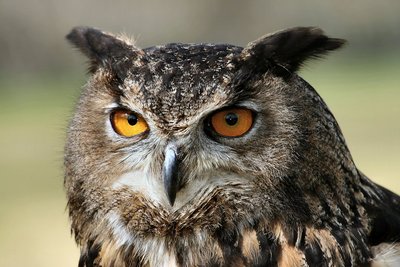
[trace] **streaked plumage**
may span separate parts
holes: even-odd
[[[315,90],[295,73],[305,60],[321,56],[342,46],[344,40],[328,38],[317,28],[293,28],[262,37],[243,48],[231,45],[197,44],[171,44],[142,49],[136,47],[128,40],[90,28],[77,27],[66,37],[89,58],[91,76],[83,91],[69,129],[65,153],[65,183],[73,232],[81,249],[80,266],[369,266],[400,266],[399,248],[400,230],[400,197],[372,182],[356,168],[336,120]],[[211,118],[228,107],[250,110],[253,117],[250,129],[236,137],[225,137],[217,133]],[[144,119],[147,130],[131,137],[122,136],[112,121],[116,110],[123,109],[135,115],[132,120]],[[236,123],[237,117],[231,117],[229,123]]]

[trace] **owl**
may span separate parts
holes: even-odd
[[[65,152],[65,185],[72,231],[81,252],[78,266],[83,267],[95,266],[114,267],[269,266],[294,267],[305,266],[400,266],[400,197],[368,179],[355,165],[336,120],[317,92],[296,73],[305,61],[320,57],[344,44],[345,40],[327,37],[321,29],[310,27],[295,27],[264,36],[244,47],[225,44],[190,44],[174,43],[140,49],[129,39],[86,27],[76,27],[67,35],[67,39],[88,57],[90,78],[84,87],[68,130]]]

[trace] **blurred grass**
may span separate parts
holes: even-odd
[[[1,172],[0,203],[0,266],[62,266],[77,266],[78,251],[70,235],[68,218],[65,209],[66,202],[63,189],[62,159],[66,125],[71,114],[75,100],[85,79],[82,74],[54,75],[56,74],[8,76],[3,74],[0,78],[0,119],[2,123],[0,134],[0,168]],[[302,76],[317,89],[333,112],[340,124],[358,167],[372,179],[400,194],[400,71],[400,55],[379,58],[349,57],[343,54],[323,62],[311,64],[302,71]]]
[[[0,203],[0,266],[36,266],[40,267],[53,266],[77,266],[78,256],[78,250],[70,235],[68,218],[65,209],[66,203],[63,190],[63,181],[62,166],[64,134],[67,122],[72,110],[73,99],[80,86],[80,79],[50,78],[46,74],[42,78],[38,75],[34,77],[22,75],[18,77],[1,77],[0,82],[0,119],[2,123],[0,134],[0,168],[1,172]]]

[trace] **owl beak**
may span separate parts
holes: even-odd
[[[177,148],[174,144],[169,144],[165,150],[165,157],[162,170],[162,174],[164,185],[165,190],[169,201],[172,207],[174,205],[176,194],[179,189],[179,185],[178,168],[179,162]]]

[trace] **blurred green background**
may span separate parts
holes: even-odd
[[[0,266],[12,267],[17,266],[77,266],[78,250],[70,234],[63,185],[62,161],[66,127],[81,87],[86,81],[85,59],[64,40],[64,36],[73,26],[80,25],[94,26],[112,32],[125,32],[136,37],[138,45],[144,47],[156,44],[172,42],[213,42],[243,45],[266,33],[291,26],[319,26],[332,36],[345,38],[350,41],[346,48],[331,55],[325,61],[311,62],[301,71],[302,76],[317,89],[330,107],[342,128],[355,161],[361,170],[378,183],[400,193],[400,8],[400,1],[345,0],[333,1],[308,0],[304,1],[242,1],[238,0],[166,1],[116,1],[94,0],[79,1],[23,0],[0,0],[0,231]]]

